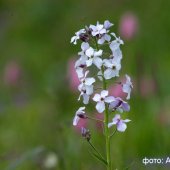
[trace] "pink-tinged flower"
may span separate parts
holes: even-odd
[[[120,112],[127,111],[127,113],[130,109],[130,105],[126,102],[124,101],[119,97],[115,98],[115,101],[111,102],[109,105],[109,109],[115,111],[116,110]]]
[[[93,98],[93,101],[97,102],[96,106],[96,110],[100,113],[102,113],[105,109],[105,103],[110,103],[114,101],[116,99],[112,96],[108,96],[108,91],[106,90],[102,90],[100,94],[95,94]]]
[[[80,82],[78,78],[77,74],[74,67],[75,59],[73,58],[71,58],[68,63],[68,74],[67,72],[68,76],[69,84],[71,90],[76,91],[77,91],[77,86],[78,86]]]
[[[129,40],[133,38],[136,34],[138,30],[138,20],[136,16],[134,14],[130,13],[125,13],[127,14],[123,15],[120,21],[119,28],[120,33],[123,38]]]
[[[73,125],[76,126],[77,126],[78,123],[81,118],[86,118],[85,113],[84,109],[85,111],[85,107],[80,107],[76,112],[75,116],[73,120]]]
[[[111,123],[108,124],[108,126],[109,128],[114,125],[118,126],[117,127],[117,130],[120,132],[124,132],[125,131],[127,127],[126,123],[132,121],[128,119],[123,120],[122,118],[121,120],[121,116],[118,114],[116,114],[114,118],[113,118]]]
[[[4,80],[5,84],[12,86],[15,86],[19,84],[19,81],[21,77],[21,69],[19,65],[16,61],[11,61],[5,66],[4,75]]]

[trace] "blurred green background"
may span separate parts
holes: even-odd
[[[106,168],[102,165],[89,154],[89,146],[81,137],[81,133],[72,126],[72,120],[76,110],[81,104],[76,102],[79,94],[72,86],[70,64],[80,49],[80,45],[74,46],[70,43],[70,39],[74,34],[78,30],[86,25],[95,24],[97,20],[102,23],[107,19],[114,23],[114,25],[111,30],[121,36],[125,43],[122,47],[123,57],[121,75],[127,74],[131,75],[134,83],[134,90],[130,101],[131,111],[126,116],[133,121],[128,124],[127,132],[116,134],[112,140],[112,156],[114,169],[121,170],[128,166],[133,170],[143,170],[147,169],[159,170],[170,169],[170,165],[146,165],[142,164],[143,157],[154,158],[165,158],[170,156],[170,81],[170,45],[169,41],[170,27],[170,12],[169,14],[170,1],[166,0],[140,0],[136,1],[128,0],[107,0],[103,1],[77,0],[1,0],[0,3],[0,170],[46,170],[50,169],[54,170],[103,170]],[[92,141],[101,151],[104,155],[104,143],[102,134],[100,129],[90,123],[90,127],[92,135]],[[132,28],[121,28],[126,19],[126,15],[130,15],[132,20]],[[126,31],[132,31],[132,36],[126,37]],[[94,105],[91,105],[92,114],[95,112]],[[124,29],[125,33],[121,33]]]

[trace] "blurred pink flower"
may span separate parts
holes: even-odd
[[[103,132],[103,123],[99,121],[96,121],[96,126],[98,131]],[[97,113],[96,115],[96,119],[104,120],[104,115],[102,114]]]
[[[76,60],[73,58],[71,58],[68,62],[68,70],[67,77],[69,82],[69,86],[72,91],[77,91],[77,88],[80,83],[80,82],[78,78],[77,74],[74,67],[75,63]]]
[[[135,36],[138,30],[138,20],[136,16],[132,13],[128,12],[129,13],[125,13],[121,18],[119,26],[119,31],[121,35],[124,38],[122,39],[131,40]]]
[[[118,83],[116,83],[112,85],[109,87],[109,95],[111,95],[115,97],[125,98],[126,96],[126,95],[122,90],[122,85]],[[117,81],[119,82],[125,82],[125,79],[121,79],[119,80]]]
[[[21,69],[19,64],[15,61],[10,61],[10,63],[9,61],[5,67],[4,72],[4,81],[6,85],[13,86],[17,86],[19,83],[21,76]]]

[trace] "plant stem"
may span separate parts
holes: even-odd
[[[106,151],[107,161],[108,167],[107,165],[107,170],[111,170],[111,161],[110,146],[110,132],[108,127],[109,119],[108,106],[109,105],[105,104],[105,108],[104,121],[105,136],[106,144]],[[107,88],[107,84],[105,79],[103,76],[103,90],[106,90]],[[104,68],[102,65],[102,72],[104,75]]]
[[[108,105],[105,103],[105,107],[104,122],[105,138],[106,145],[106,149],[107,165],[107,170],[111,170],[111,165],[112,167],[111,162],[110,146],[110,132],[108,127],[109,119]],[[107,88],[107,83],[105,78],[104,77],[104,66],[102,65],[101,69],[102,73],[103,77],[102,75],[103,83],[103,90],[106,90]],[[99,50],[98,43],[97,44],[97,40],[95,37],[95,42],[97,50]]]

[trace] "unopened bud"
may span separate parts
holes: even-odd
[[[88,141],[90,141],[91,137],[90,131],[86,129],[83,127],[81,129],[82,138],[83,137]]]

